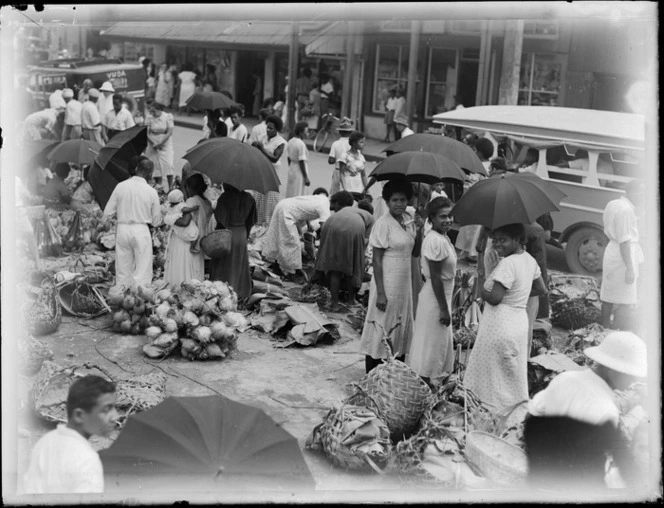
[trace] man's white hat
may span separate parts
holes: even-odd
[[[107,81],[103,83],[99,90],[102,91],[111,92],[115,92],[115,90],[113,87],[111,82],[109,81]]]
[[[641,378],[646,377],[647,373],[647,363],[646,346],[643,340],[631,332],[623,331],[615,331],[608,334],[598,346],[591,347],[584,349],[584,354],[594,361],[611,369],[619,372]]]
[[[69,88],[65,88],[62,92],[62,97],[65,98],[72,98],[74,97],[74,93],[73,90]]]

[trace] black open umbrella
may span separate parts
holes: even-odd
[[[109,171],[116,180],[122,180],[124,173],[128,170],[132,157],[141,155],[147,146],[147,126],[138,125],[118,133],[102,148],[95,160],[101,170]]]
[[[202,490],[304,490],[313,488],[315,483],[302,454],[296,438],[283,429],[261,409],[234,401],[223,396],[214,395],[201,397],[171,397],[154,407],[129,417],[126,426],[112,445],[99,453],[110,490],[160,489],[175,488],[178,493],[191,489]]]
[[[186,101],[186,105],[199,111],[221,109],[237,105],[237,103],[224,94],[217,92],[196,92]]]
[[[114,189],[118,183],[130,178],[129,170],[116,165],[113,172],[106,170],[102,170],[95,161],[90,168],[88,174],[87,179],[92,189],[95,199],[103,211]]]

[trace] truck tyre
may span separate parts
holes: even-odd
[[[585,226],[576,230],[569,236],[565,250],[566,261],[569,268],[573,273],[594,276],[601,276],[603,257],[604,251],[609,240],[600,229],[593,227]]]

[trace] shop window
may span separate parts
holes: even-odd
[[[389,96],[389,90],[395,86],[400,86],[406,88],[408,72],[408,62],[409,48],[406,46],[388,45],[377,45],[375,87],[374,91],[373,112],[378,113],[383,113],[384,109],[383,105]]]
[[[557,21],[524,21],[524,30],[523,35],[527,38],[558,39],[559,26]]]
[[[523,53],[521,63],[518,100],[518,105],[533,105],[556,106],[559,104],[561,85],[562,62],[558,56],[553,54]]]
[[[437,48],[431,48],[429,55],[429,63],[428,67],[429,71],[425,110],[427,117],[431,117],[436,114],[447,111],[455,107],[455,99],[457,79],[458,59],[457,50],[453,49]]]

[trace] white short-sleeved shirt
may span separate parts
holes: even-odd
[[[251,143],[258,141],[264,137],[266,137],[266,125],[264,121],[253,127],[250,134],[248,142]]]
[[[81,119],[82,103],[72,98],[66,105],[64,121],[66,125],[77,126],[81,126]]]
[[[356,192],[360,193],[365,189],[362,181],[361,172],[365,170],[366,161],[361,152],[354,154],[349,150],[345,154],[339,162],[345,163],[346,167],[341,176],[342,184],[343,189],[349,192]]]
[[[231,126],[228,130],[228,134],[227,134],[229,138],[236,139],[242,142],[246,141],[248,137],[248,131],[245,125],[241,124],[235,129],[233,129],[232,122],[231,120]]]
[[[604,232],[609,239],[615,242],[620,243],[627,242],[638,243],[639,239],[637,216],[633,204],[624,196],[618,199],[610,201],[607,205],[604,211],[603,218]]]
[[[525,309],[532,287],[532,283],[542,275],[540,269],[534,258],[524,250],[522,253],[509,255],[501,260],[485,282],[485,288],[490,291],[494,282],[498,282],[504,286],[507,290],[501,303],[513,307]]]
[[[30,494],[103,493],[104,489],[103,467],[98,454],[81,434],[61,423],[56,429],[49,432],[39,440],[32,451],[30,463],[24,477],[24,492]]]
[[[544,390],[536,394],[529,404],[529,413],[535,416],[566,417],[594,425],[601,425],[607,422],[618,423],[620,414],[614,398],[614,392],[607,383],[590,369],[586,369],[578,371],[566,371],[556,376]]]
[[[105,124],[107,128],[114,130],[123,131],[135,126],[135,122],[133,117],[131,113],[123,106],[117,114],[114,109],[107,113],[106,118]]]
[[[438,262],[448,260],[442,265],[441,278],[444,280],[453,280],[456,273],[456,251],[450,240],[447,236],[431,230],[426,235],[423,241],[421,249],[421,257],[420,261],[423,275],[429,280],[431,277],[429,264],[428,260]]]
[[[339,169],[339,161],[345,156],[346,152],[350,150],[350,145],[348,141],[348,137],[342,137],[335,141],[331,146],[329,154],[329,157],[333,157],[335,161],[335,169]]]
[[[26,125],[32,126],[36,128],[43,128],[52,131],[57,122],[57,110],[50,108],[48,108],[43,110],[35,112],[26,117],[25,121]]]
[[[386,106],[385,106],[387,111],[394,111],[396,108],[397,98],[395,97],[389,97],[386,102]]]
[[[82,106],[81,117],[81,125],[83,129],[93,129],[99,126],[101,122],[100,114],[96,104],[89,100],[84,102]]]

